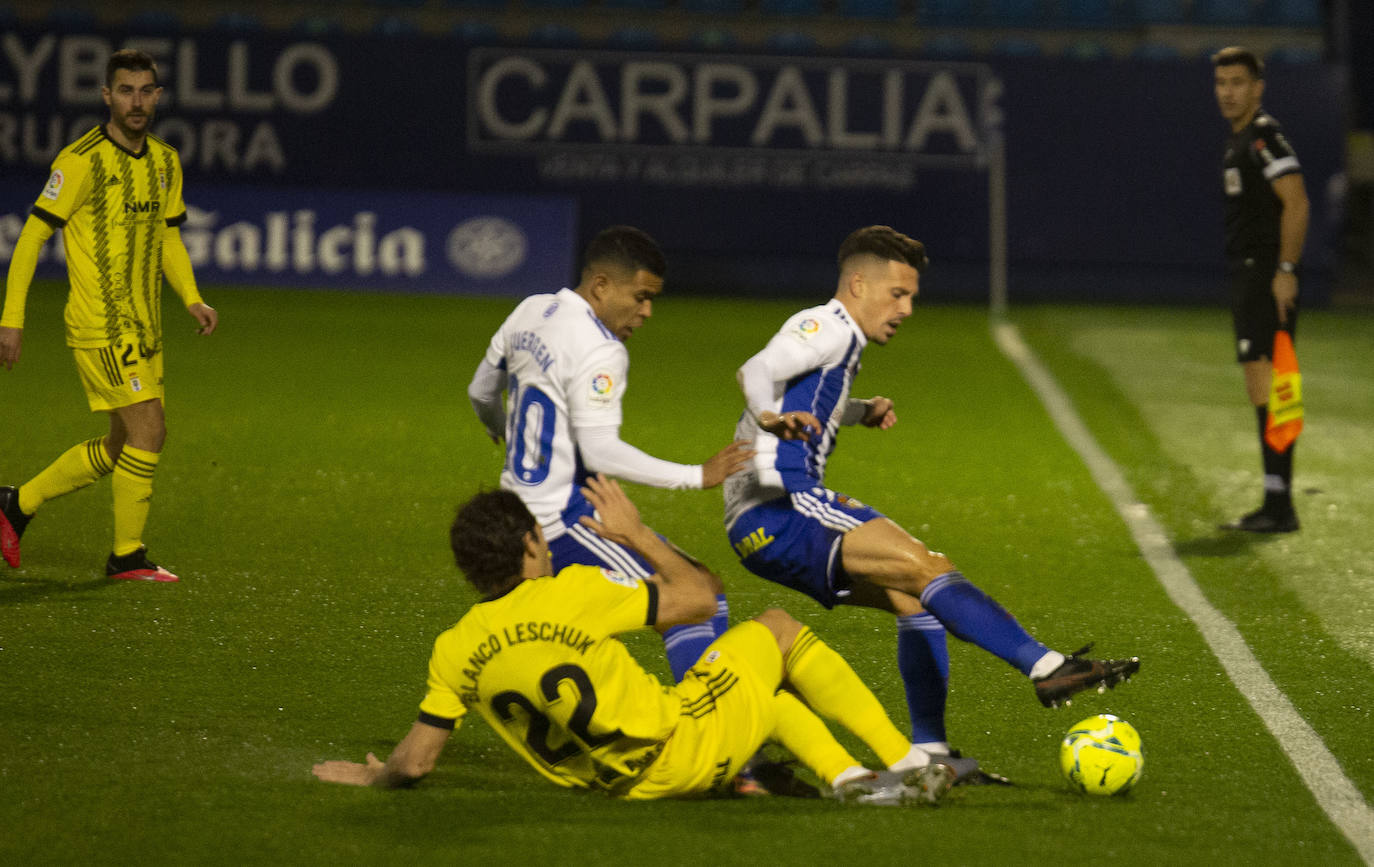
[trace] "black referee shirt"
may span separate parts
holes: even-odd
[[[1278,122],[1261,108],[1248,125],[1230,137],[1226,147],[1223,172],[1223,187],[1226,199],[1225,216],[1225,252],[1228,259],[1276,255],[1279,244],[1279,228],[1282,203],[1272,189],[1271,183],[1281,176],[1301,171],[1301,167]]]

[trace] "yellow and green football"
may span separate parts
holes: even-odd
[[[1131,724],[1111,714],[1100,714],[1086,719],[1073,726],[1062,740],[1060,748],[1060,766],[1065,779],[1076,789],[1086,794],[1109,796],[1126,792],[1140,779],[1143,768],[1142,742],[1139,734]]]

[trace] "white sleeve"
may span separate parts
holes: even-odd
[[[489,436],[498,441],[503,438],[506,425],[506,417],[502,397],[507,381],[506,370],[490,362],[486,357],[479,364],[468,387],[468,396],[479,419],[486,428]]]
[[[667,489],[702,489],[702,467],[698,465],[683,465],[655,458],[619,439],[619,426],[601,427],[579,427],[575,429],[575,438],[584,464],[590,471],[603,473],[636,483]]]
[[[839,424],[848,426],[858,424],[866,417],[872,406],[869,400],[853,398],[849,398],[847,402]]]
[[[609,427],[618,429],[622,422],[621,402],[627,389],[628,367],[628,356],[623,344],[618,341],[608,341],[590,350],[569,377],[564,381],[571,427],[575,429]]]
[[[742,365],[737,372],[737,380],[742,390],[750,413],[757,420],[764,410],[777,410],[788,381],[818,366],[819,358],[813,346],[792,337],[789,332],[785,331],[774,336],[762,350]]]

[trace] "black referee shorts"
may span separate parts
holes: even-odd
[[[1257,257],[1228,262],[1227,280],[1231,303],[1237,362],[1245,362],[1271,359],[1274,335],[1280,328],[1276,303],[1272,291],[1272,280],[1277,268],[1277,258]],[[1297,308],[1289,311],[1287,322],[1283,327],[1296,341]]]

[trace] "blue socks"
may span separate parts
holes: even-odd
[[[933,614],[927,613],[897,617],[897,654],[898,666],[904,685],[911,723],[911,741],[918,744],[947,742],[945,726],[945,712],[949,678],[949,659],[945,629]]]
[[[717,606],[717,610],[715,615],[708,621],[715,637],[721,636],[729,627],[729,608],[728,603],[724,594],[716,594]]]
[[[942,623],[949,632],[961,640],[975,644],[1009,663],[1028,676],[1035,663],[1049,652],[1049,648],[1037,641],[999,604],[970,582],[957,570],[936,577],[923,591],[920,598],[921,604]]]
[[[717,594],[717,612],[707,623],[672,626],[662,634],[667,658],[675,681],[680,682],[687,672],[697,661],[712,642],[728,628],[728,604],[723,594]]]

